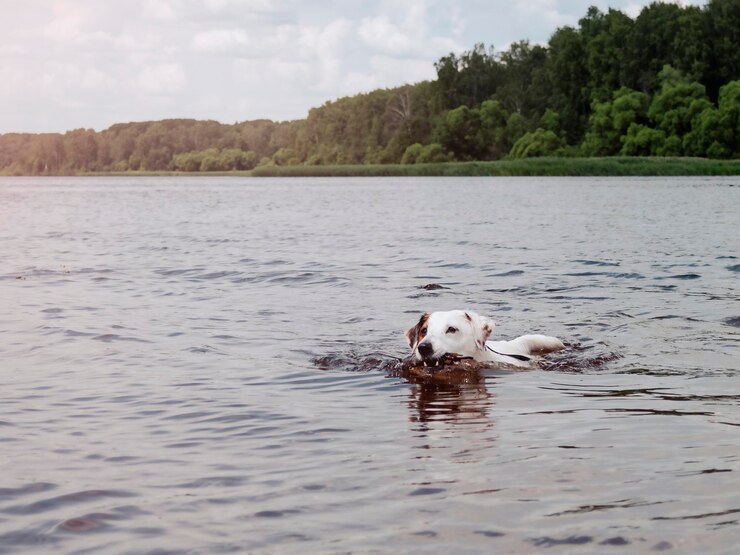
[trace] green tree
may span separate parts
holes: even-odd
[[[613,93],[612,100],[608,102],[595,103],[593,111],[589,119],[589,129],[585,136],[582,147],[583,153],[592,156],[605,156],[618,154],[622,147],[622,138],[633,123],[647,124],[647,113],[648,101],[647,96],[643,93],[623,87]]]
[[[483,135],[480,112],[463,105],[449,111],[438,127],[437,132],[438,141],[442,146],[453,154],[456,159],[463,160],[481,159],[485,154],[488,146]]]
[[[437,143],[430,143],[432,144],[425,145],[419,154],[416,160],[416,163],[433,163],[446,162],[450,160],[449,156],[441,145]]]
[[[706,95],[704,86],[696,82],[688,82],[668,65],[659,75],[662,86],[652,100],[648,111],[648,115],[655,128],[663,132],[666,138],[665,144],[654,153],[661,155],[683,155],[683,137],[692,130],[692,123],[697,116],[712,106]]]
[[[653,129],[645,125],[634,123],[629,126],[627,133],[622,139],[622,148],[619,154],[634,156],[649,156],[658,153],[663,149],[666,140],[665,133],[659,130]]]
[[[563,140],[551,131],[539,128],[534,131],[525,134],[515,142],[509,154],[509,158],[522,158],[555,155],[564,145]]]
[[[574,144],[580,142],[584,132],[590,108],[590,101],[589,76],[586,64],[586,53],[582,38],[577,30],[570,27],[564,27],[557,30],[552,36],[549,42],[548,70],[552,84],[550,107],[559,113],[562,129],[568,142]]]
[[[419,143],[415,143],[407,147],[401,159],[401,164],[416,164],[417,160],[423,149],[423,146]]]

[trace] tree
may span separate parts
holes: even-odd
[[[458,160],[469,160],[480,159],[486,153],[487,145],[481,129],[482,124],[479,110],[463,105],[449,111],[437,130],[437,136],[441,145],[452,153]]]
[[[627,133],[622,139],[622,147],[619,154],[634,156],[649,156],[657,153],[663,148],[666,139],[665,133],[659,130],[653,129],[641,124],[634,123],[629,126]]]
[[[584,154],[592,156],[605,156],[617,154],[622,147],[622,138],[633,123],[647,123],[647,113],[648,101],[647,96],[643,93],[623,87],[613,93],[611,102],[595,103],[592,113],[589,119],[589,129],[585,136],[582,148]]]
[[[407,147],[401,159],[401,164],[415,164],[418,158],[422,151],[423,147],[420,143],[415,143]]]
[[[564,27],[559,29],[554,33],[549,42],[548,70],[553,87],[550,107],[560,114],[561,124],[567,141],[571,144],[577,144],[582,138],[590,108],[589,77],[586,65],[586,55],[584,45],[580,34],[571,27]]]
[[[712,106],[706,95],[704,86],[696,82],[689,82],[669,66],[666,66],[658,76],[662,84],[659,91],[652,100],[648,111],[648,115],[654,127],[662,131],[666,137],[666,144],[655,154],[670,155],[683,155],[682,141],[684,136],[691,131],[694,118]]]
[[[509,154],[509,158],[522,158],[544,156],[555,155],[564,145],[564,141],[551,131],[539,128],[534,131],[527,133],[515,142]]]
[[[503,72],[496,58],[495,52],[492,46],[487,50],[484,44],[479,43],[458,57],[452,53],[440,59],[435,65],[437,76],[435,96],[438,110],[452,109],[461,105],[476,106],[494,94],[502,82]]]
[[[585,64],[588,76],[589,98],[593,101],[607,101],[611,96],[613,91],[619,88],[622,84],[621,74],[625,61],[625,40],[630,35],[634,22],[623,13],[617,10],[611,9],[605,14],[601,12],[596,7],[592,6],[588,10],[586,16],[579,21],[579,28],[583,41],[583,47],[586,55]]]

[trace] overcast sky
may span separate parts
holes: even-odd
[[[213,119],[226,123],[261,118],[279,120],[305,118],[308,109],[341,96],[435,78],[433,62],[450,51],[460,52],[480,41],[504,50],[511,42],[525,38],[544,44],[557,27],[576,23],[592,3],[605,10],[611,5],[634,17],[648,0],[577,1],[571,0],[363,0],[0,0],[0,133],[13,131],[34,132],[61,131],[82,127],[101,130],[114,123],[180,117]]]

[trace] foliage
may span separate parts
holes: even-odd
[[[445,163],[308,166],[304,165],[279,167],[275,166],[258,167],[251,175],[266,177],[315,176],[531,176],[547,175],[570,176],[632,176],[665,175],[669,176],[688,175],[740,175],[740,160],[712,160],[689,158],[604,157],[578,158],[545,157],[494,161],[449,162]]]
[[[556,154],[558,150],[564,146],[562,140],[552,131],[539,128],[534,131],[525,134],[515,142],[509,154],[509,158],[526,158],[548,156]]]

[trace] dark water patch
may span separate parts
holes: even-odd
[[[523,270],[512,270],[504,272],[493,274],[488,274],[487,277],[510,277],[522,275],[525,273]]]
[[[543,547],[548,548],[558,546],[564,546],[568,545],[572,546],[579,545],[585,545],[594,541],[593,537],[584,535],[582,536],[572,535],[562,538],[555,538],[547,536],[535,538],[531,538],[527,541],[538,547]]]
[[[478,530],[473,533],[489,538],[497,538],[505,536],[505,534],[501,532],[496,531],[484,530]]]
[[[438,537],[438,533],[432,530],[423,530],[421,531],[415,532],[414,531],[412,535],[420,537],[433,538]]]
[[[230,277],[242,275],[242,272],[238,271],[218,271],[216,272],[212,272],[199,275],[192,276],[191,280],[192,279],[201,280],[211,280],[220,279],[226,277]]]
[[[254,516],[261,518],[281,518],[285,516],[295,515],[300,513],[300,510],[287,509],[289,510],[268,510],[256,512]]]
[[[640,273],[632,272],[600,272],[589,271],[585,272],[576,272],[563,274],[564,276],[573,277],[608,277],[618,279],[643,279],[646,277]]]
[[[172,487],[188,489],[215,488],[230,488],[240,486],[248,482],[248,478],[244,476],[214,476],[212,477],[207,477],[199,478],[189,482],[178,484]]]
[[[693,520],[717,517],[740,513],[740,508],[734,508],[723,511],[692,514],[675,516],[657,516],[652,518],[651,520]]]
[[[740,272],[740,264],[736,264],[736,265],[727,266],[726,269],[730,270],[732,272]]]
[[[34,482],[29,484],[15,488],[0,488],[0,500],[11,499],[25,495],[39,493],[49,491],[58,488],[56,484],[45,482]]]
[[[548,517],[558,517],[566,515],[587,513],[596,512],[601,512],[616,509],[622,509],[664,504],[664,502],[651,502],[626,499],[603,504],[584,505],[573,509],[557,512],[545,515]]]
[[[140,460],[140,458],[135,456],[120,455],[118,456],[109,457],[105,458],[105,462],[116,463],[131,463]]]
[[[650,319],[655,320],[667,320],[678,319],[691,322],[702,322],[700,320],[693,318],[680,315],[670,314],[665,315],[659,315],[651,317]]]
[[[470,263],[453,263],[442,261],[437,261],[428,265],[432,268],[439,268],[455,270],[464,269],[469,269],[473,267]]]
[[[0,510],[1,513],[16,515],[31,515],[49,511],[76,504],[114,498],[123,498],[136,496],[133,493],[120,490],[85,490],[76,492],[42,500],[24,505],[18,505],[6,508]]]
[[[82,332],[70,329],[62,330],[57,329],[59,328],[45,328],[55,331],[63,331],[64,335],[70,337],[93,337],[99,334],[92,332]]]
[[[616,536],[614,537],[608,538],[600,542],[599,541],[599,545],[612,546],[625,546],[630,544],[631,542],[627,539],[621,536]]]
[[[734,327],[740,327],[740,316],[736,317],[733,317],[727,318],[723,321],[726,325]]]
[[[691,472],[687,472],[679,473],[679,475],[686,476],[693,476],[705,474],[725,473],[734,471],[731,469],[723,469],[711,468],[709,469],[705,469]]]
[[[413,490],[407,494],[410,496],[419,496],[434,495],[448,491],[444,488],[422,487]]]
[[[657,276],[653,279],[660,280],[667,280],[671,279],[684,280],[692,280],[701,278],[701,275],[694,273],[686,273],[684,274],[680,274],[665,276]]]
[[[577,259],[572,262],[579,263],[585,265],[592,266],[611,267],[615,267],[621,265],[617,262],[613,262],[596,260],[581,259]]]
[[[205,268],[201,267],[195,267],[193,268],[167,269],[163,269],[155,270],[156,274],[166,277],[170,277],[185,276],[204,271]]]
[[[148,343],[152,343],[152,341],[145,339],[111,333],[95,335],[92,339],[99,341],[107,343],[119,341],[131,342]]]
[[[40,527],[36,529],[12,531],[0,533],[0,554],[7,554],[20,552],[22,549],[27,550],[50,549],[60,543],[59,538],[48,535],[46,527]]]
[[[664,410],[648,408],[607,408],[604,412],[626,414],[632,416],[642,416],[646,415],[665,416],[713,416],[716,414],[711,411],[691,411],[669,410]]]
[[[212,346],[208,345],[204,345],[200,346],[195,346],[184,349],[183,351],[198,354],[214,354],[225,355],[225,352]]]

